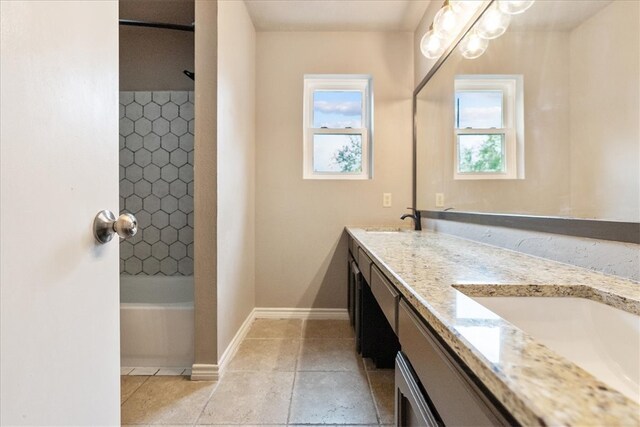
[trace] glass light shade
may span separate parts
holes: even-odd
[[[489,42],[487,39],[481,37],[477,34],[476,30],[472,30],[469,34],[466,35],[459,45],[459,49],[464,58],[469,59],[474,59],[480,57],[486,50],[488,46]]]
[[[449,5],[455,13],[459,14],[459,15],[467,17],[473,14],[484,2],[480,0],[449,0]]]
[[[509,15],[514,15],[521,14],[532,6],[535,0],[498,0],[498,9],[502,12]]]
[[[510,15],[503,13],[493,4],[482,16],[477,26],[477,34],[481,37],[488,40],[494,39],[505,33],[509,25],[511,17]]]
[[[439,10],[434,19],[433,24],[433,29],[438,36],[443,39],[448,40],[455,36],[459,28],[460,17],[456,13],[451,6],[445,6]]]
[[[433,29],[427,32],[422,38],[420,43],[420,47],[422,54],[426,57],[430,59],[436,59],[440,57],[444,52],[446,45],[445,41],[437,35]]]

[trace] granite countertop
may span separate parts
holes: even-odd
[[[492,320],[491,327],[499,342],[489,350],[483,343],[487,339],[468,332],[470,324],[482,325],[482,320],[459,316],[460,303],[470,299],[455,288],[474,296],[578,296],[592,299],[640,315],[640,283],[455,237],[427,231],[375,232],[359,227],[347,227],[347,231],[395,285],[402,294],[484,384],[523,425],[640,425],[640,405],[602,382],[572,362],[554,352],[531,336],[502,319]]]

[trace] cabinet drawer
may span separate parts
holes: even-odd
[[[488,396],[484,394],[447,350],[417,316],[404,300],[399,303],[398,320],[398,334],[402,350],[406,354],[426,391],[445,425],[468,426],[481,426],[508,425],[509,423],[491,402]]]
[[[348,244],[348,250],[351,255],[355,257],[357,256],[357,251],[354,249],[355,245],[355,240],[350,236],[352,235],[347,234]]]
[[[398,308],[399,294],[393,286],[374,264],[371,268],[371,280],[370,284],[371,290],[377,301],[381,309],[395,333],[397,334],[397,312]]]
[[[371,284],[371,268],[372,262],[368,255],[364,252],[362,248],[358,248],[358,265],[360,269],[362,275],[367,283],[367,284]]]
[[[351,251],[352,255],[357,263],[358,263],[358,259],[359,247],[355,239],[353,238],[351,238]]]

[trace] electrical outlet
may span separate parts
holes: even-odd
[[[392,194],[390,193],[383,193],[383,207],[387,207],[387,208],[392,206]]]
[[[435,207],[444,207],[445,202],[444,201],[444,194],[442,193],[436,193],[435,196]]]

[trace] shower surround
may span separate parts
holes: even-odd
[[[141,92],[120,92],[120,211],[134,214],[138,221],[140,232],[134,237],[120,243],[120,273],[131,275],[193,276],[193,223],[194,97],[192,91],[145,91]]]

